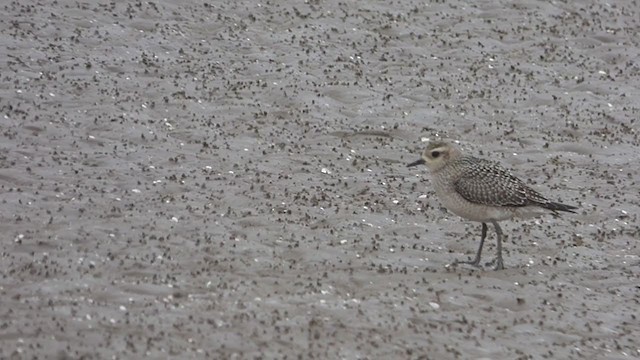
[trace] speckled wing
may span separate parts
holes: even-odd
[[[457,160],[465,164],[459,164],[460,172],[456,181],[454,181],[454,188],[462,197],[471,202],[484,205],[497,206],[511,206],[518,207],[532,205],[539,205],[548,203],[548,200],[534,190],[530,188],[522,181],[512,175],[506,170],[496,163],[482,159],[468,157]]]

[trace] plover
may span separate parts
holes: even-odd
[[[574,213],[577,207],[550,201],[498,164],[494,162],[466,155],[453,145],[443,142],[431,142],[423,153],[421,159],[406,165],[410,167],[425,164],[431,172],[433,186],[439,199],[446,208],[456,214],[466,219],[482,223],[482,233],[479,247],[473,260],[459,262],[479,266],[483,246],[487,233],[487,223],[493,224],[497,235],[497,256],[495,260],[495,270],[504,269],[502,254],[502,245],[503,231],[497,222],[517,217],[525,218],[539,215],[550,212],[556,215],[561,211]]]

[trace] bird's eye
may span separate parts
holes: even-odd
[[[438,151],[434,151],[431,153],[433,158],[438,158],[440,156],[440,152]]]

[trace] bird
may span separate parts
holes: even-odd
[[[467,155],[450,143],[442,141],[429,142],[419,160],[409,163],[407,167],[425,165],[430,170],[432,183],[437,196],[446,209],[465,219],[482,223],[481,240],[474,259],[469,261],[458,261],[454,263],[465,263],[476,267],[480,266],[482,250],[488,229],[487,223],[493,224],[497,239],[497,255],[495,259],[495,270],[505,269],[502,254],[502,243],[504,234],[498,222],[515,218],[526,218],[550,213],[556,216],[563,212],[574,213],[578,207],[551,201],[530,187],[496,162]]]

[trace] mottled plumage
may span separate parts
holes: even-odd
[[[423,154],[421,159],[408,165],[413,166],[425,163],[431,171],[435,190],[439,198],[445,207],[454,213],[469,220],[483,222],[482,235],[479,249],[474,260],[469,262],[474,265],[479,265],[482,248],[487,230],[486,222],[492,223],[496,229],[498,244],[498,255],[496,259],[496,269],[503,269],[503,264],[501,251],[502,231],[497,222],[515,217],[526,217],[539,215],[547,209],[557,215],[559,211],[572,212],[577,207],[552,202],[514,176],[497,163],[475,157],[463,155],[455,146],[442,142],[434,142],[429,144]]]
[[[573,212],[574,207],[552,202],[536,191],[527,186],[523,181],[514,176],[495,162],[469,156],[462,156],[449,165],[458,167],[460,172],[458,178],[453,183],[454,188],[462,197],[471,202],[491,206],[511,206],[515,207],[532,206],[538,206],[555,212],[560,211]]]

